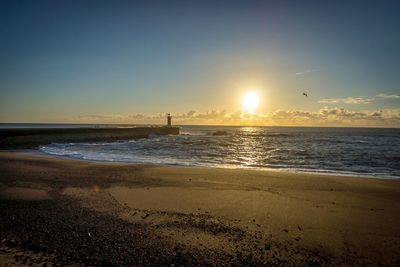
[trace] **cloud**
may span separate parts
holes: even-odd
[[[257,114],[247,114],[240,111],[230,112],[223,110],[213,110],[201,113],[194,110],[183,113],[173,113],[173,123],[180,125],[190,124],[215,125],[267,125],[305,126],[343,126],[400,127],[400,109],[367,110],[365,111],[353,111],[340,107],[329,108],[325,107],[317,111],[287,110],[278,110],[270,112]],[[63,120],[67,122],[91,123],[150,124],[166,124],[166,113],[153,114],[109,115],[84,115]]]
[[[295,75],[303,75],[315,72],[316,72],[320,71],[316,69],[309,69],[304,71],[298,72],[296,72]]]
[[[383,93],[381,93],[377,95],[376,94],[376,98],[353,97],[339,98],[334,98],[322,99],[318,101],[318,103],[327,104],[337,104],[341,103],[350,104],[360,104],[364,105],[365,104],[369,104],[373,102],[378,98],[385,99],[400,99],[400,95],[398,94],[391,94],[391,95]]]
[[[338,98],[322,99],[318,101],[318,103],[329,104],[336,104],[340,103],[353,104],[369,104],[371,103],[376,99],[372,98],[354,97],[349,97],[345,98]]]
[[[191,117],[195,115],[196,111],[194,110],[190,110],[187,114],[188,117]]]
[[[343,108],[338,108],[336,107],[331,109],[327,107],[320,110],[321,118],[325,119],[328,123],[334,123],[349,126],[379,126],[396,127],[400,127],[400,109],[389,109],[370,111],[350,111]]]
[[[369,99],[360,97],[355,98],[351,97],[349,97],[344,100],[344,103],[351,104],[367,104],[371,103],[376,99],[372,98]]]
[[[379,93],[376,97],[388,99],[400,99],[400,95],[398,94],[394,94],[390,95],[382,93],[380,95]]]

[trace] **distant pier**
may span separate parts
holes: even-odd
[[[51,143],[82,142],[92,142],[128,140],[143,138],[148,138],[149,135],[179,135],[180,131],[180,128],[175,126],[140,126],[142,127],[119,128],[115,127],[95,128],[88,127],[76,128],[34,128],[12,129],[0,129],[0,148],[32,148]]]

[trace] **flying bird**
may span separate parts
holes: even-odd
[[[308,94],[304,92],[303,91],[303,95],[307,97],[308,97]]]

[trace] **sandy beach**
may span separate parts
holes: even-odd
[[[1,212],[0,235],[1,242],[0,261],[2,266],[55,264],[66,265],[205,265],[328,266],[400,266],[400,181],[396,180],[234,169],[173,167],[116,163],[106,163],[51,157],[30,150],[24,151],[0,151],[0,200]]]

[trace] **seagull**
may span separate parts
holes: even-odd
[[[307,97],[308,97],[308,94],[304,92],[303,91],[303,95]]]

